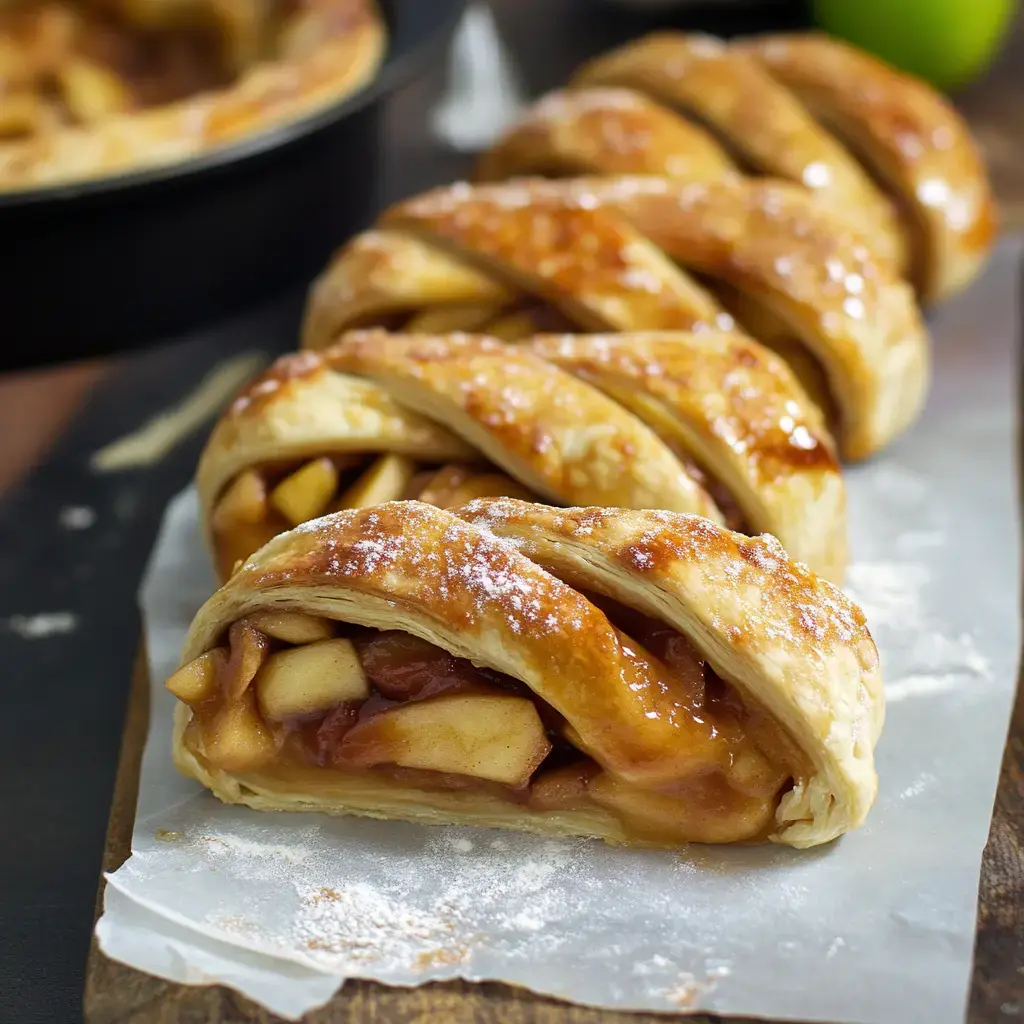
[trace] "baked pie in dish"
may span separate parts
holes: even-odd
[[[276,538],[247,561],[201,609],[190,627],[181,667],[166,683],[178,700],[173,746],[176,764],[223,800],[263,810],[321,811],[436,823],[472,824],[652,845],[770,840],[801,848],[825,843],[863,822],[877,792],[872,753],[884,719],[878,655],[861,613],[842,593],[787,557],[775,539],[741,537],[701,517],[665,512],[551,507],[498,498],[447,511],[419,502],[388,503],[329,515]]]
[[[594,59],[579,70],[567,89],[543,98],[480,162],[477,176],[487,181],[519,175],[652,174],[687,182],[718,181],[725,175],[757,174],[796,183],[856,226],[874,252],[912,280],[926,303],[960,290],[979,270],[996,237],[995,207],[985,167],[968,128],[954,108],[927,84],[845,43],[819,35],[767,35],[726,43],[712,37],[660,31]]]
[[[196,478],[206,536],[222,579],[276,534],[329,512],[409,498],[446,508],[480,497],[507,496],[574,506],[649,508],[699,514],[747,533],[771,532],[799,559],[830,580],[841,581],[846,559],[845,490],[835,448],[819,411],[781,358],[744,336],[722,332],[535,336],[513,344],[474,335],[421,336],[353,330],[324,351],[287,355],[247,387],[217,424],[202,455]]]
[[[346,244],[313,286],[303,329],[304,348],[324,349],[349,327],[376,325],[418,333],[477,331],[512,340],[540,332],[686,330],[694,333],[741,330],[782,354],[827,417],[846,459],[862,459],[880,450],[914,421],[924,401],[929,378],[930,342],[910,286],[829,207],[791,183],[734,177],[694,184],[652,175],[551,180],[535,178],[485,185],[456,184],[401,202],[384,213],[376,227]]]
[[[386,51],[385,25],[372,0],[53,0],[17,2],[0,4],[0,190],[31,188],[181,161],[321,108],[366,85],[375,75]]]

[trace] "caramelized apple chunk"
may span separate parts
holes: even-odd
[[[271,638],[287,643],[297,645],[312,643],[332,638],[334,634],[334,624],[329,620],[299,612],[277,611],[268,611],[250,616],[249,619],[256,628]]]
[[[443,695],[390,708],[357,723],[345,735],[339,751],[341,761],[354,766],[367,767],[384,764],[471,776],[519,788],[526,786],[531,776],[551,748],[536,709],[530,699],[498,694],[460,693]]]
[[[328,710],[341,702],[364,700],[370,696],[370,689],[356,650],[350,640],[340,638],[321,641],[280,651],[270,656],[256,677],[255,686],[261,712],[267,720],[278,721]]]
[[[228,651],[223,648],[214,648],[191,661],[177,670],[165,683],[167,690],[184,703],[194,706],[210,699],[215,694],[219,675],[224,672],[228,662]]]
[[[216,532],[227,534],[240,527],[257,525],[266,518],[268,510],[266,484],[260,474],[253,469],[249,469],[238,475],[227,488],[216,505],[213,515],[213,527]]]
[[[354,509],[400,499],[405,492],[415,472],[414,463],[406,457],[395,454],[387,454],[376,459],[339,498],[335,505],[336,509]]]
[[[423,489],[419,500],[443,508],[455,507],[483,497],[510,497],[533,501],[534,496],[529,490],[507,475],[498,472],[480,473],[466,466],[452,465],[441,468]]]
[[[450,464],[441,467],[432,475],[421,491],[418,500],[439,507],[447,507],[450,503],[450,499],[459,487],[474,475],[474,470],[469,466],[454,464]]]
[[[224,672],[223,681],[224,696],[232,702],[247,690],[264,661],[269,649],[268,638],[254,626],[251,621],[244,619],[233,623],[229,630],[230,656]]]
[[[281,481],[270,494],[270,503],[293,527],[323,515],[339,485],[339,473],[331,459],[324,457],[310,461]]]
[[[272,734],[258,714],[254,694],[248,689],[237,699],[223,706],[210,719],[202,724],[202,753],[212,764],[227,771],[244,771],[256,769],[270,761],[277,754],[277,745]]]

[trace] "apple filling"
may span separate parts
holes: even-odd
[[[531,491],[489,463],[436,465],[420,464],[402,455],[392,453],[374,456],[361,454],[322,456],[297,465],[264,466],[243,471],[225,488],[215,506],[211,521],[217,567],[222,579],[228,579],[237,565],[279,534],[328,513],[367,506],[393,500],[417,500],[442,508],[455,508],[477,498],[508,497],[531,501],[540,500]],[[746,526],[742,512],[730,494],[684,453],[676,452],[688,473],[712,496],[731,529],[744,531]]]
[[[186,749],[206,766],[273,784],[301,778],[308,792],[330,791],[332,777],[374,779],[421,794],[424,802],[471,797],[528,814],[553,815],[564,823],[604,822],[603,833],[619,840],[655,843],[745,841],[765,836],[782,793],[801,772],[799,755],[777,727],[742,701],[732,687],[716,675],[683,635],[649,618],[601,599],[614,621],[659,668],[662,685],[671,687],[694,739],[692,756],[674,761],[688,767],[670,780],[642,786],[602,767],[598,752],[584,752],[570,723],[518,679],[455,656],[411,634],[353,626],[294,612],[261,611],[233,624],[223,642],[178,670],[165,685],[193,711],[182,738]]]
[[[365,454],[322,456],[297,465],[264,466],[245,470],[231,481],[216,504],[211,521],[218,572],[227,579],[236,566],[278,534],[328,513],[367,506],[393,500],[416,499],[442,508],[455,507],[479,497],[512,497],[535,501],[537,497],[510,477],[486,464],[452,464],[429,466],[395,453],[374,456]]]

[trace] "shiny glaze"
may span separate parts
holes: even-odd
[[[658,174],[690,180],[712,180],[737,169],[728,156],[707,132],[636,92],[627,89],[593,88],[554,92],[538,101],[498,144],[484,155],[477,168],[477,178],[484,181],[537,173],[554,176],[575,173],[630,174]]]
[[[507,346],[491,338],[469,335],[452,335],[444,337],[386,335],[381,332],[353,332],[331,352],[332,363],[349,372],[363,374],[401,395],[406,403],[444,419],[446,409],[462,413],[487,434],[477,439],[484,452],[529,486],[556,502],[635,507],[664,507],[714,513],[708,496],[699,490],[666,446],[644,425],[615,402],[521,346]],[[454,430],[467,429],[452,416]]]
[[[696,715],[672,670],[619,633],[587,600],[512,549],[421,503],[407,502],[336,514],[291,532],[288,539],[305,541],[285,562],[277,563],[271,554],[238,570],[229,585],[270,588],[299,579],[354,588],[368,596],[378,595],[432,608],[436,617],[469,638],[499,622],[516,640],[515,675],[571,722],[584,750],[623,778],[665,783],[689,774],[696,764],[729,766],[729,751],[718,739],[724,729]],[[551,634],[571,639],[565,661],[552,665],[550,657]],[[402,565],[402,591],[396,592],[395,566]],[[586,690],[580,690],[579,679],[588,679]],[[504,671],[507,667],[492,661],[492,667]]]
[[[963,119],[950,103],[923,82],[892,67],[862,51],[821,35],[771,36],[743,44],[743,48],[762,62],[770,73],[793,90],[827,124],[846,138],[884,183],[915,210],[926,229],[925,247],[917,275],[928,299],[962,286],[994,243],[997,226],[995,206],[981,156]]]
[[[797,97],[746,55],[709,36],[658,31],[593,60],[579,72],[573,82],[582,85],[616,85],[633,88],[692,114],[719,134],[754,171],[794,182],[821,196],[828,205],[840,211],[856,210],[876,249],[900,267],[906,257],[899,224],[886,197],[837,141],[819,127]]]
[[[382,218],[383,225],[417,231],[487,265],[496,275],[543,297],[586,328],[708,328],[720,311],[718,306],[627,222],[587,200],[543,189],[543,183],[529,179],[495,186],[472,186],[462,183],[430,192],[392,207]]]
[[[664,398],[679,415],[695,419],[699,433],[722,438],[749,465],[754,487],[801,470],[839,471],[833,443],[813,406],[806,399],[783,363],[764,349],[740,335],[721,333],[714,335],[631,335],[549,336],[536,338],[531,345],[538,354],[601,388],[604,381],[620,395],[629,391]],[[638,405],[636,414],[643,417],[643,407]]]
[[[604,806],[640,840],[668,842],[693,838],[718,838],[722,829],[746,838],[756,832],[745,824],[752,816],[765,821],[790,771],[764,761],[754,777],[747,772],[734,789],[722,773],[736,755],[754,757],[750,739],[736,727],[748,716],[734,694],[710,672],[685,638],[644,616],[605,600],[603,607],[638,640],[643,640],[662,655],[661,671],[673,674],[678,695],[684,695],[691,714],[714,722],[715,743],[729,751],[726,764],[694,761],[687,777],[644,791],[607,775],[596,762],[581,755],[563,735],[567,726],[562,716],[513,677],[468,662],[409,634],[344,627],[353,638],[372,690],[369,700],[343,703],[325,711],[277,724],[262,723],[278,748],[275,763],[280,769],[295,764],[348,772],[364,770],[367,763],[400,783],[427,790],[473,790],[541,810]],[[388,761],[387,730],[353,732],[359,724],[377,719],[402,702],[426,700],[451,692],[506,692],[533,698],[553,746],[526,789],[511,787],[471,777],[399,767]],[[235,701],[252,701],[252,692],[237,692],[239,662],[253,650],[267,651],[265,636],[251,648],[240,643],[241,634],[254,632],[247,619],[232,624],[217,687],[209,699],[195,706],[187,737],[202,757],[205,730],[215,727],[217,712]],[[651,806],[631,808],[637,801]]]

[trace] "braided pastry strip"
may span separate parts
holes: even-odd
[[[778,536],[795,556],[830,578],[841,580],[846,558],[845,491],[831,440],[818,411],[780,358],[746,338],[722,333],[536,337],[512,346],[480,336],[414,336],[354,331],[328,350],[285,357],[249,387],[214,428],[196,474],[206,534],[222,577],[277,533],[329,511],[407,497],[449,507],[479,496],[541,497],[556,503],[686,511]]]
[[[727,44],[710,36],[658,31],[586,63],[570,84],[581,93],[544,101],[481,163],[481,174],[490,179],[526,173],[562,173],[565,165],[600,174],[621,173],[625,148],[638,171],[705,180],[708,164],[685,159],[694,143],[677,129],[673,135],[656,126],[672,109],[697,118],[752,170],[802,184],[838,211],[858,218],[873,250],[911,276],[925,303],[953,294],[975,276],[991,248],[997,230],[991,185],[969,129],[953,107],[928,85],[851,46],[820,35],[769,35]],[[611,86],[621,96],[630,89],[651,99],[632,112],[628,133],[621,130],[623,98],[609,99]],[[671,146],[682,145],[679,164],[673,170]],[[667,107],[651,111],[650,102]]]
[[[860,611],[838,591],[786,557],[774,539],[738,537],[703,518],[659,512],[589,509],[554,510],[526,502],[475,502],[455,515],[418,502],[389,503],[328,516],[272,540],[203,606],[190,627],[181,668],[166,684],[179,700],[173,744],[175,762],[224,800],[263,809],[312,810],[439,823],[463,823],[658,845],[766,839],[804,848],[824,843],[863,822],[877,791],[872,752],[882,724],[883,700],[877,653]]]
[[[799,188],[774,182],[734,179],[691,185],[646,176],[603,179],[523,180],[488,186],[455,185],[400,203],[384,214],[380,229],[345,246],[314,286],[302,335],[305,348],[322,348],[347,327],[374,321],[407,330],[479,330],[509,338],[546,330],[730,329],[735,323],[712,294],[677,265],[683,264],[720,289],[738,315],[764,329],[766,343],[802,352],[794,367],[812,391],[825,384],[837,412],[837,428],[844,457],[858,460],[879,450],[914,420],[923,402],[929,373],[928,339],[909,287],[824,208]],[[449,300],[437,283],[452,263],[462,264]],[[496,297],[495,284],[504,290],[504,305]],[[541,303],[541,320],[532,311]]]

